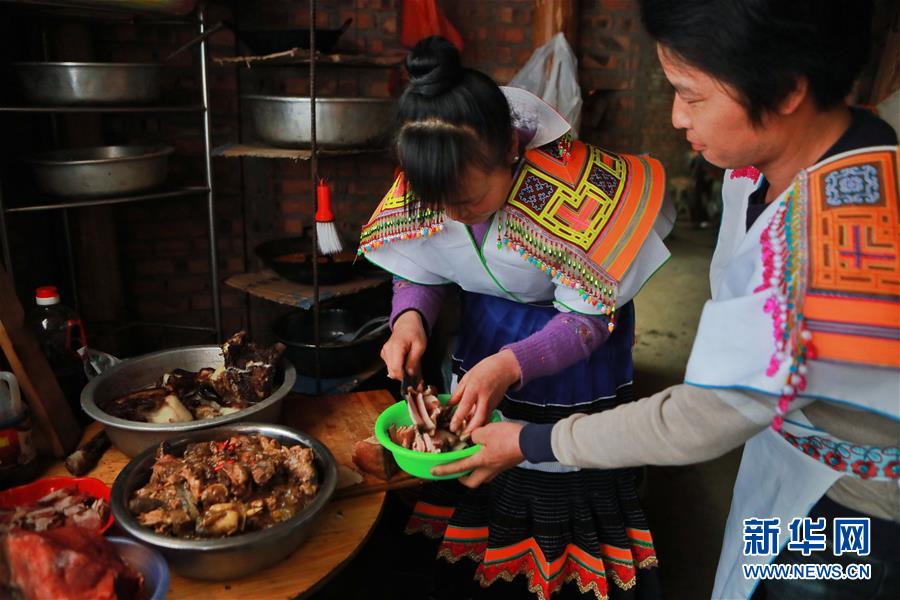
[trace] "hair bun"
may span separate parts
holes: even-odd
[[[410,80],[409,91],[423,96],[430,97],[441,95],[456,85],[462,77],[463,70],[458,49],[445,38],[438,36],[431,36],[418,42],[406,58],[405,64]]]

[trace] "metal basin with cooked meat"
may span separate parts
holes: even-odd
[[[110,502],[113,515],[120,527],[140,542],[157,550],[165,557],[173,570],[188,578],[208,580],[228,580],[243,577],[272,565],[288,556],[304,542],[311,532],[315,521],[333,495],[337,480],[337,466],[333,455],[322,443],[312,436],[284,426],[255,423],[240,423],[191,433],[167,442],[167,452],[178,455],[191,443],[223,440],[235,435],[264,435],[288,446],[300,444],[313,450],[319,483],[319,490],[312,501],[291,518],[262,530],[215,539],[182,539],[160,535],[141,525],[127,506],[133,492],[148,483],[156,455],[156,447],[148,448],[132,460],[119,474],[114,482]]]

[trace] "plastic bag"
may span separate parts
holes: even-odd
[[[443,36],[462,52],[464,45],[462,38],[456,29],[445,16],[437,4],[435,0],[403,0],[400,41],[403,46],[411,48],[420,40],[434,35]]]
[[[583,103],[577,77],[577,60],[563,33],[559,32],[547,43],[535,50],[529,60],[507,85],[528,90],[556,109],[571,125],[573,134],[577,137]]]
[[[84,362],[83,370],[88,380],[95,378],[110,368],[122,362],[121,359],[107,353],[84,346],[77,351]]]

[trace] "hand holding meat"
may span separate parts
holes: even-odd
[[[499,405],[508,389],[521,379],[521,371],[515,355],[509,350],[502,350],[482,360],[466,373],[459,382],[450,400],[450,404],[457,406],[450,425],[450,430],[464,438],[469,437],[474,430],[487,422],[489,416]]]
[[[442,405],[431,387],[420,384],[418,388],[408,387],[405,394],[408,409],[412,425],[397,427],[392,424],[387,433],[393,442],[405,448],[421,452],[438,453],[462,449],[470,445],[467,440],[450,431],[449,427],[454,408],[446,405]]]
[[[465,486],[475,488],[493,479],[498,474],[521,463],[524,459],[519,444],[519,438],[523,427],[521,423],[503,422],[492,423],[474,430],[472,437],[473,442],[483,445],[475,455],[451,463],[433,468],[431,473],[437,477],[472,470],[472,473],[458,480]]]
[[[398,380],[403,380],[405,374],[414,376],[420,372],[420,363],[427,344],[427,336],[419,313],[411,310],[400,315],[394,322],[391,336],[382,348],[381,356],[387,367],[389,377]]]

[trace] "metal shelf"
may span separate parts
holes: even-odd
[[[311,149],[282,148],[261,143],[232,143],[217,147],[212,152],[213,156],[217,156],[229,158],[243,158],[247,157],[271,159],[310,160],[312,156]],[[357,154],[384,152],[387,148],[379,147],[359,147],[355,148],[329,149],[318,148],[316,154],[320,157],[359,155]]]
[[[243,291],[260,298],[285,305],[297,307],[306,310],[313,308],[316,304],[316,290],[312,285],[298,283],[284,279],[270,270],[266,269],[258,272],[233,275],[224,282],[227,286]],[[372,274],[365,277],[352,279],[342,283],[326,285],[320,283],[318,300],[322,301],[353,294],[382,285],[390,280],[390,276],[386,274]]]
[[[202,186],[189,186],[183,188],[161,191],[133,196],[106,198],[96,198],[57,202],[52,202],[45,204],[9,208],[5,209],[5,213],[16,213],[44,211],[107,205],[124,204],[179,197],[196,194],[207,194],[210,189]]]
[[[202,126],[201,139],[203,146],[203,185],[176,189],[165,189],[131,196],[107,198],[83,198],[71,200],[32,196],[32,201],[41,204],[6,208],[4,204],[3,191],[0,185],[0,248],[3,260],[12,276],[14,272],[6,216],[12,213],[59,210],[64,228],[68,259],[68,267],[76,311],[79,305],[76,267],[74,263],[68,210],[84,207],[123,204],[196,195],[204,195],[206,202],[206,221],[209,244],[208,255],[211,267],[209,280],[212,299],[211,308],[213,327],[208,330],[220,342],[222,338],[222,327],[215,202],[212,168],[211,123],[208,74],[208,41],[204,38],[198,44],[197,74],[200,94],[197,104],[104,106],[12,106],[0,107],[0,113],[33,113],[37,114],[80,113],[113,114],[196,113]],[[136,25],[155,21],[159,24],[195,26],[198,34],[206,33],[205,6],[201,4],[189,17],[183,18],[158,15],[154,18],[148,16],[146,21],[139,21],[139,15],[135,13],[125,19]],[[88,11],[83,14],[92,21],[100,21],[105,13]],[[17,1],[21,8],[28,4],[40,4],[49,5],[58,3],[35,0],[33,2]],[[54,7],[48,13],[62,18],[68,11]],[[178,326],[183,329],[191,326]],[[4,0],[0,3],[11,4]]]
[[[272,54],[229,57],[212,57],[213,62],[219,66],[243,66],[250,68],[257,66],[276,66],[307,65],[311,64],[309,50],[298,48],[294,48]],[[387,68],[401,65],[405,59],[406,51],[382,55],[370,55],[341,53],[329,54],[317,53],[316,64],[320,66],[370,68]]]
[[[182,105],[168,106],[149,105],[145,106],[4,106],[0,107],[0,113],[87,113],[144,113],[161,112],[166,113],[189,112],[205,112],[206,108],[201,105]]]

